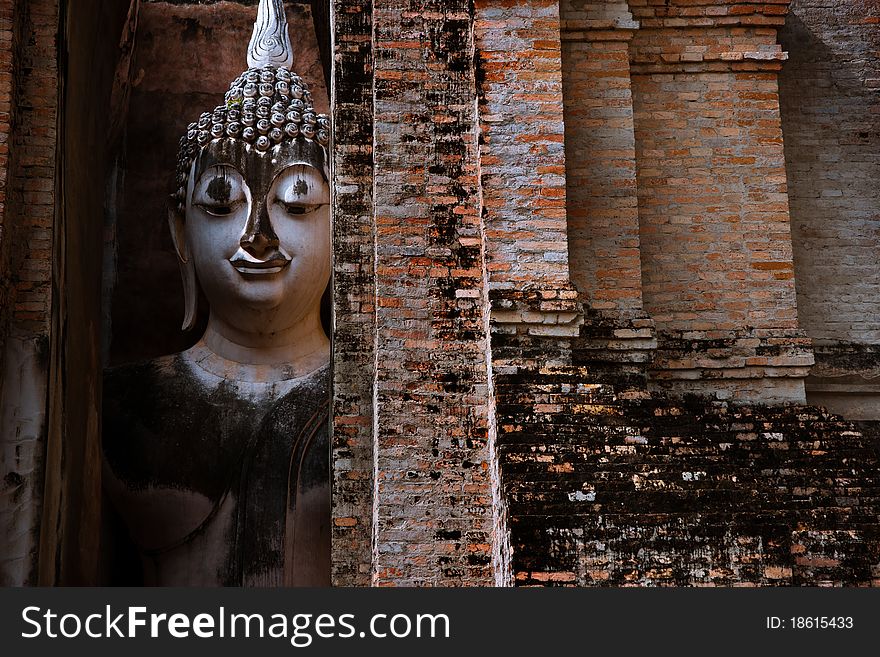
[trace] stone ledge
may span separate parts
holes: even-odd
[[[560,24],[561,30],[561,41],[566,42],[589,41],[627,41],[631,39],[635,31],[639,29],[639,22],[631,19],[623,18],[604,18],[600,19],[562,20]]]
[[[845,394],[868,395],[875,396],[880,398],[880,380],[872,382],[852,377],[846,377],[832,379],[816,378],[811,376],[807,378],[806,387],[808,393],[822,393]]]
[[[631,59],[632,74],[637,75],[660,73],[681,73],[769,71],[780,71],[789,54],[780,50],[768,51],[733,51],[699,52],[673,51],[645,54],[635,53]]]
[[[782,329],[778,330],[754,329],[739,332],[688,331],[662,332],[658,335],[658,348],[651,374],[657,378],[715,379],[724,378],[804,377],[814,363],[811,340],[798,330]]]
[[[761,0],[757,1],[743,0],[669,0],[662,5],[646,0],[630,0],[629,4],[634,19],[639,21],[643,28],[694,28],[743,26],[748,27],[781,27],[784,23],[790,0]]]
[[[851,419],[877,421],[880,417],[880,345],[842,342],[818,344],[814,347],[816,362],[805,382],[807,398],[810,402],[824,406]]]
[[[815,364],[811,372],[812,377],[826,379],[834,379],[844,377],[852,377],[866,381],[875,380],[880,386],[880,345],[847,342],[826,343],[814,344]]]
[[[553,337],[568,338],[578,336],[583,319],[583,313],[577,291],[571,286],[554,288],[528,288],[520,290],[494,290],[490,292],[492,331],[496,333],[515,334],[524,334],[540,337]]]
[[[581,328],[578,339],[572,346],[577,360],[586,362],[637,363],[645,365],[652,361],[657,342],[654,321],[644,313],[635,312],[628,315],[615,315],[594,309],[587,309],[585,313],[585,321]]]
[[[777,403],[804,403],[805,397],[804,381],[814,361],[810,339],[799,330],[785,329],[754,329],[740,332],[694,331],[663,332],[657,336],[659,345],[649,372],[649,385],[652,389],[665,391],[677,396],[689,394],[748,402]]]

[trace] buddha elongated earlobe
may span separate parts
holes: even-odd
[[[198,300],[198,289],[194,262],[189,252],[185,236],[185,216],[172,207],[168,213],[169,227],[177,256],[183,285],[184,297],[184,315],[182,330],[187,331],[195,327]]]
[[[179,261],[179,265],[184,289],[184,300],[185,306],[182,327],[182,331],[188,331],[194,328],[196,321],[196,314],[198,302],[198,288],[196,280],[195,266],[191,258],[186,262]]]

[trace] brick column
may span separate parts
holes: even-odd
[[[333,5],[336,29],[334,43],[336,64],[334,70],[332,109],[334,116],[334,274],[334,370],[332,584],[339,586],[365,586],[370,584],[372,564],[373,470],[374,452],[373,429],[373,402],[375,319],[374,291],[373,161],[372,32],[371,0],[336,0]]]
[[[568,231],[571,274],[587,312],[576,353],[591,360],[646,363],[656,345],[652,322],[643,309],[634,129],[629,57],[629,42],[638,26],[625,0],[599,0],[589,3],[564,0],[560,3],[562,34],[562,59],[565,107],[565,140]],[[644,378],[644,366],[639,369]]]
[[[515,289],[538,281],[546,287],[567,285],[569,279],[565,203],[565,163],[558,2],[547,0],[526,0],[516,3],[494,0],[477,0],[475,4],[477,60],[479,74],[480,118],[483,144],[481,161],[491,287],[498,289]]]
[[[641,25],[631,45],[644,304],[656,323],[660,344],[653,371],[653,386],[680,392],[699,392],[746,401],[804,401],[803,378],[813,361],[809,341],[798,328],[777,77],[785,56],[776,41],[776,29],[783,24],[788,0],[770,0],[760,4],[730,0],[671,0],[660,7],[649,0],[630,0],[631,11]]]
[[[473,46],[473,18],[467,0],[375,0],[373,4],[375,75],[375,159],[374,180],[376,327],[374,435],[376,443],[375,473],[373,583],[380,586],[413,585],[492,585],[501,569],[503,536],[496,529],[493,443],[494,433],[488,366],[487,276],[484,259]]]
[[[583,318],[570,277],[567,219],[560,29],[558,2],[551,0],[525,0],[516,4],[500,0],[478,0],[474,3],[480,125],[481,129],[480,161],[487,243],[487,254],[494,332],[514,335],[569,338],[577,335]]]

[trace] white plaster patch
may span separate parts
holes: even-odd
[[[569,501],[578,502],[583,502],[587,501],[591,502],[595,501],[596,496],[594,491],[585,492],[581,491],[576,491],[568,493],[568,497]]]

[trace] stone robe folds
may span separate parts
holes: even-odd
[[[105,376],[104,426],[105,490],[141,555],[144,584],[167,586],[324,586],[330,584],[330,507],[328,422],[329,390],[329,365],[299,378],[273,382],[245,383],[209,372],[188,352],[114,369]]]

